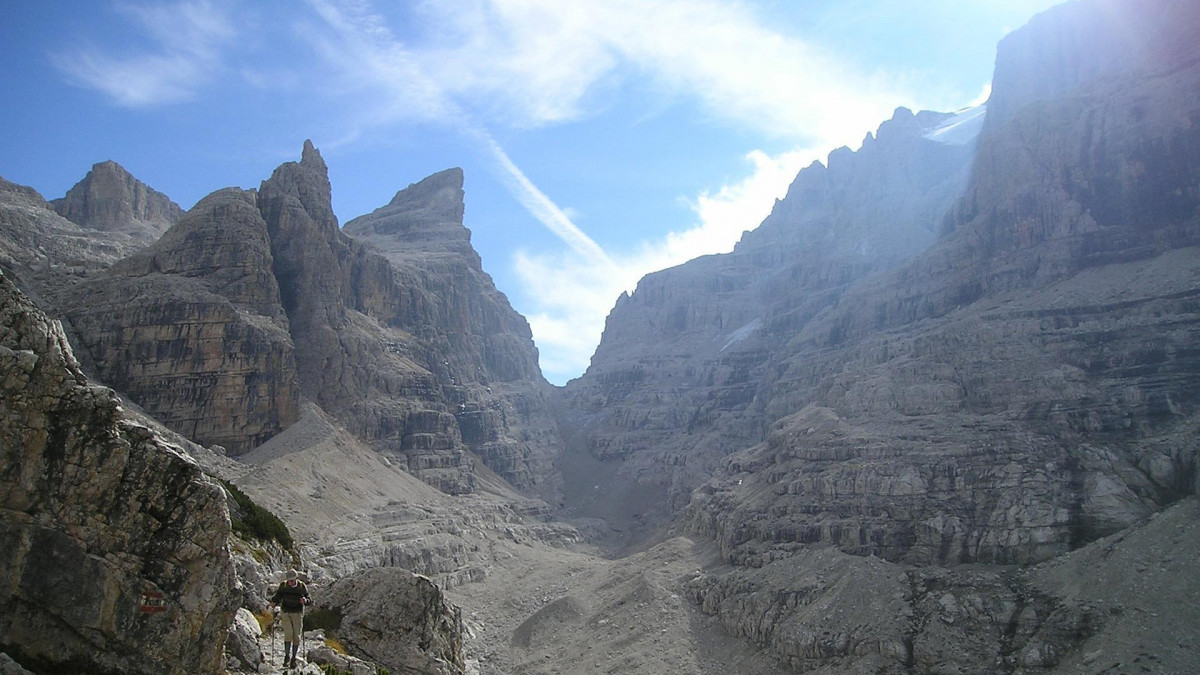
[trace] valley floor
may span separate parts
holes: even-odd
[[[469,632],[468,660],[479,675],[613,674],[617,673],[766,675],[770,673],[931,673],[935,672],[1078,673],[1192,673],[1200,659],[1200,505],[1192,497],[1152,517],[1140,525],[1033,568],[950,568],[944,575],[960,575],[957,586],[935,598],[933,614],[923,614],[922,601],[905,596],[900,616],[874,612],[867,603],[841,605],[828,619],[828,629],[847,618],[861,634],[896,635],[923,623],[916,650],[936,662],[923,665],[868,649],[793,669],[746,639],[730,636],[715,617],[704,614],[689,593],[689,583],[701,575],[726,573],[712,547],[680,537],[615,561],[584,551],[507,542],[485,581],[455,587],[448,594],[462,608]],[[1064,637],[1074,645],[1064,653],[1036,655],[1028,648],[1005,663],[995,663],[991,654],[972,655],[972,642],[953,642],[952,635],[969,625],[971,598],[986,598],[989,590],[972,579],[1018,575],[1032,597],[1049,598],[1055,616],[1083,616],[1081,633]],[[877,596],[896,600],[894,583],[908,568],[823,549],[804,556],[807,565],[850,570],[856,589],[826,587],[817,603]],[[802,586],[801,574],[790,577],[781,570],[755,583],[784,589]],[[1051,630],[1054,618],[1038,628]],[[762,616],[764,624],[782,619]],[[972,664],[964,671],[952,664]]]

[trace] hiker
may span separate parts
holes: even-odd
[[[305,584],[298,579],[298,573],[293,569],[288,571],[286,581],[282,582],[270,599],[274,611],[280,605],[282,609],[281,621],[284,627],[284,667],[296,666],[296,654],[303,628],[303,616],[304,606],[310,601]]]

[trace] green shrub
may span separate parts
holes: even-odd
[[[293,549],[294,541],[285,524],[271,512],[253,502],[250,498],[231,483],[222,480],[221,483],[233,498],[237,508],[231,511],[231,521],[234,532],[244,537],[264,541],[274,540],[287,550]]]
[[[305,631],[322,629],[328,631],[335,631],[341,626],[342,618],[341,612],[336,609],[318,608],[311,609],[305,613],[303,620],[303,628]]]

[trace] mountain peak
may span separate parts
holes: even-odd
[[[457,192],[457,201],[461,204],[462,192],[464,184],[464,176],[462,168],[454,167],[433,174],[405,188],[398,191],[389,204],[390,206],[413,201],[417,199],[425,199],[447,190],[448,195]]]
[[[64,197],[49,202],[56,212],[79,226],[95,230],[124,232],[152,242],[183,216],[183,210],[165,195],[151,188],[137,179],[121,165],[112,160],[95,163],[84,178],[69,190]]]
[[[310,166],[315,169],[327,171],[327,167],[319,151],[314,145],[311,140],[306,139],[303,145],[301,157],[301,165],[306,166]]]
[[[470,233],[463,225],[464,210],[464,175],[462,169],[456,167],[435,173],[398,191],[387,205],[347,223],[344,230],[355,237],[366,237],[385,250],[397,245],[409,248],[436,250],[454,250],[473,259],[478,258],[470,246]],[[378,241],[375,237],[383,237],[390,241]]]

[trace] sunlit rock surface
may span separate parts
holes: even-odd
[[[224,493],[179,449],[124,415],[112,390],[89,384],[76,364],[61,328],[38,310],[0,274],[0,454],[0,543],[4,611],[0,616],[0,649],[34,672],[149,673],[222,672],[225,631],[239,599],[229,549],[230,528]]]

